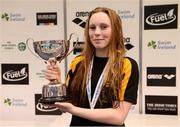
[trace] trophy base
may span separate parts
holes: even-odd
[[[39,103],[48,104],[54,104],[56,102],[64,102],[68,101],[68,97],[66,96],[62,96],[60,97],[51,97],[43,98],[43,97],[39,99]]]

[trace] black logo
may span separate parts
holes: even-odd
[[[169,86],[171,87],[176,86],[176,68],[174,67],[147,67],[147,86]]]
[[[135,46],[131,44],[132,42],[131,43],[131,38],[130,37],[126,37],[127,38],[124,38],[125,43],[125,47],[128,51],[129,50],[131,49]]]
[[[171,4],[169,5],[161,5],[149,6],[145,6],[144,9],[144,28],[145,30],[152,29],[172,29],[177,28],[178,15],[177,11],[178,9],[178,5],[176,4]]]
[[[86,11],[80,11],[75,13],[76,18],[71,21],[78,25],[82,28],[85,28],[86,22],[86,20],[82,20],[81,18],[85,19],[86,18],[88,17],[90,12]]]
[[[76,18],[72,20],[73,22],[83,28],[85,28],[86,22],[87,21],[83,21],[83,20],[79,18]]]
[[[57,25],[57,13],[55,12],[49,12],[45,13],[37,13],[36,16],[37,21],[37,25]]]
[[[178,101],[177,103],[178,97],[176,96],[154,96],[146,95],[145,98],[145,113],[148,114],[156,114],[171,115],[177,115],[178,113]]]
[[[1,65],[2,73],[2,84],[10,84],[25,85],[29,84],[29,71],[28,64],[3,64]]]
[[[35,114],[38,115],[61,115],[62,113],[58,108],[46,105],[44,105],[38,102],[38,101],[41,97],[41,94],[35,94]]]

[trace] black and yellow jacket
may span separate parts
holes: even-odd
[[[122,84],[119,86],[121,87],[119,93],[120,102],[121,101],[127,101],[133,104],[136,104],[137,102],[137,93],[138,87],[139,75],[138,66],[135,60],[129,57],[125,57],[124,60],[123,77]],[[71,84],[71,82],[75,74],[78,73],[77,70],[77,69],[81,63],[83,61],[84,57],[80,55],[80,56],[75,57],[70,66],[66,80],[66,84],[69,91]],[[72,118],[71,125],[76,126],[113,126],[111,125],[105,124],[87,120],[88,119],[81,118],[76,116],[72,116]],[[108,108],[112,107],[112,103],[107,101],[101,105],[100,106],[100,102],[97,102],[95,108]],[[105,64],[103,62],[108,62],[100,58],[97,58],[94,61],[95,63],[97,59],[98,64],[96,63],[97,68],[96,66],[95,71],[97,72],[101,67],[102,69],[101,64],[104,64],[103,66],[105,66]],[[86,97],[86,103],[82,105],[77,105],[84,108],[89,108],[89,104],[87,96]],[[101,62],[102,60],[102,63]]]

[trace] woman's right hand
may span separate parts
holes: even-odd
[[[53,80],[57,80],[60,84],[61,82],[61,71],[58,63],[54,64],[48,65],[45,71],[45,78],[48,80],[52,81]]]

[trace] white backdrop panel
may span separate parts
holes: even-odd
[[[179,18],[178,20],[178,25],[177,29],[167,29],[145,30],[143,29],[142,58],[142,75],[143,95],[143,100],[142,98],[143,106],[143,113],[145,113],[145,95],[149,95],[168,96],[177,96],[178,98],[177,103],[178,101],[178,105],[180,104],[179,97],[179,93],[180,89],[179,85],[180,81],[179,76],[180,66],[180,55],[179,57],[180,52],[179,48],[180,36],[179,38],[180,32],[179,25],[180,23]],[[174,87],[167,87],[157,86],[155,87],[151,86],[147,86],[147,67],[176,67],[176,86]],[[144,6],[163,5],[180,4],[180,0],[165,0],[161,1],[153,0],[144,0],[143,3],[143,10]],[[152,47],[148,47],[148,43],[153,41],[156,42],[157,46],[160,45],[160,41],[162,47],[172,46],[173,47],[174,45],[174,48],[162,49],[158,48],[154,49]],[[178,10],[178,14],[177,19],[180,15],[179,13],[180,11]],[[144,19],[144,15],[143,16],[143,23],[145,22]],[[180,113],[179,109],[178,111],[178,115]],[[144,13],[144,9],[143,11],[143,13]]]
[[[15,1],[7,0],[0,0],[0,4],[2,15],[6,13],[10,20],[6,20],[5,18],[1,19],[0,30],[0,37],[1,35],[0,41],[1,45],[0,54],[0,62],[4,64],[9,63],[24,64],[28,64],[29,68],[29,85],[21,85],[17,84],[5,85],[0,84],[0,120],[25,120],[32,121],[30,120],[37,121],[48,121],[44,123],[48,123],[50,121],[56,121],[58,118],[54,115],[55,116],[50,115],[50,116],[35,115],[35,94],[40,94],[43,86],[49,82],[44,77],[43,71],[46,66],[43,60],[38,59],[27,49],[27,45],[25,50],[21,51],[19,50],[18,45],[21,41],[25,44],[27,39],[30,37],[36,41],[47,40],[55,40],[64,39],[64,14],[63,1],[59,0],[13,0]],[[41,25],[37,25],[37,19],[36,17],[37,13],[50,13],[52,12],[57,14],[57,25],[50,25],[45,24]],[[62,61],[61,66],[63,78],[65,78],[64,74],[65,70],[64,61]],[[5,100],[8,100],[8,97],[11,104],[12,105],[8,105],[8,103],[4,103]],[[61,121],[63,126],[63,123],[68,125],[67,121]],[[63,120],[63,116],[67,117],[67,115],[60,116]]]

